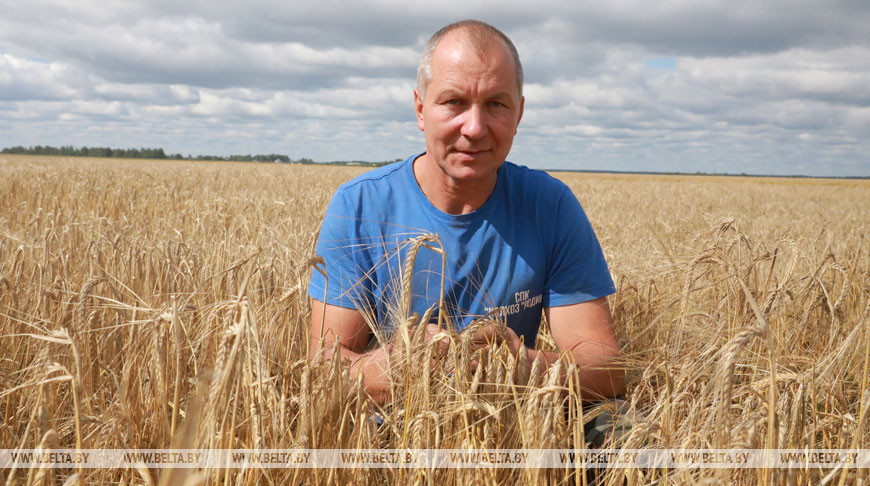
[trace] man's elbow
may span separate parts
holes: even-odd
[[[617,349],[613,349],[612,351],[601,357],[603,361],[597,374],[597,392],[604,398],[612,398],[620,395],[624,393],[625,381],[625,370],[624,361]]]
[[[625,376],[625,369],[621,367],[611,369],[610,376],[610,386],[607,392],[607,397],[610,398],[624,394]]]
[[[624,392],[625,378],[625,370],[624,361],[618,347],[614,347],[607,358],[607,365],[610,372],[610,397],[614,397],[620,395]]]

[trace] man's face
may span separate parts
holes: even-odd
[[[461,32],[448,33],[440,42],[431,57],[431,78],[425,88],[425,100],[415,89],[415,108],[419,128],[425,132],[427,154],[453,183],[476,182],[495,178],[499,167],[507,157],[523,111],[524,99],[520,96],[515,65],[509,52],[500,40],[494,40],[483,56],[472,46],[464,41]]]

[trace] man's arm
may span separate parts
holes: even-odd
[[[620,356],[618,344],[612,327],[610,311],[606,296],[589,301],[576,304],[546,308],[545,313],[553,338],[560,352],[567,351],[568,359],[579,365],[581,386],[590,398],[599,396],[604,397],[612,397],[622,393],[624,384],[624,369],[618,362]],[[551,363],[558,359],[560,353],[545,352],[547,362]]]
[[[308,355],[311,360],[320,352],[326,360],[349,358],[351,363],[351,376],[363,375],[363,384],[367,393],[379,404],[386,403],[391,385],[386,375],[388,350],[381,347],[366,351],[371,334],[371,330],[365,321],[360,311],[324,303],[316,299],[312,299],[311,325]],[[335,338],[339,338],[339,356],[333,356]],[[321,351],[320,338],[324,337],[324,346]]]
[[[538,358],[548,365],[555,363],[564,353],[569,361],[579,365],[581,386],[589,399],[615,396],[623,392],[624,371],[617,362],[620,355],[617,342],[612,328],[610,312],[606,297],[576,304],[546,308],[545,313],[558,351],[539,351],[531,349],[526,350],[530,361]],[[350,358],[352,376],[362,373],[364,386],[367,392],[377,403],[382,404],[388,399],[390,384],[386,373],[389,348],[381,347],[365,351],[372,333],[359,310],[330,305],[312,298],[311,328],[309,351],[309,359],[313,359],[317,353],[322,352],[325,359]],[[495,338],[495,328],[488,326],[479,331],[475,340],[481,345]],[[510,329],[509,344],[515,354],[522,344],[516,334]],[[333,356],[333,342],[339,337],[339,356]],[[321,352],[320,336],[324,336],[324,347]]]
[[[525,348],[530,362],[540,358],[547,365],[554,364],[564,353],[569,362],[576,363],[580,369],[580,384],[585,394],[590,400],[602,397],[612,397],[622,393],[624,382],[624,371],[618,362],[620,355],[617,342],[612,328],[610,312],[606,297],[576,304],[545,308],[545,314],[550,325],[551,333],[559,351],[541,351]],[[486,326],[478,331],[475,336],[475,345],[484,346],[490,341],[500,339],[494,326]],[[507,343],[515,355],[523,344],[514,332],[508,328]]]

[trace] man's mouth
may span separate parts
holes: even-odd
[[[484,149],[467,150],[463,150],[455,149],[456,152],[465,155],[474,156],[488,151]]]

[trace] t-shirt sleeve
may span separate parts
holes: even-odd
[[[347,203],[341,189],[332,198],[326,211],[316,246],[316,255],[323,258],[324,266],[318,265],[312,271],[308,292],[311,297],[321,302],[326,295],[326,303],[347,308],[360,308],[365,294],[363,278],[364,274],[356,263],[354,254],[355,244],[354,230],[356,220]],[[326,278],[318,269],[325,269]]]
[[[565,187],[557,207],[557,216],[553,221],[555,229],[551,262],[548,270],[547,283],[543,301],[544,307],[549,307],[574,304],[589,301],[615,293],[615,288],[599,242],[589,221],[579,202],[569,188]]]

